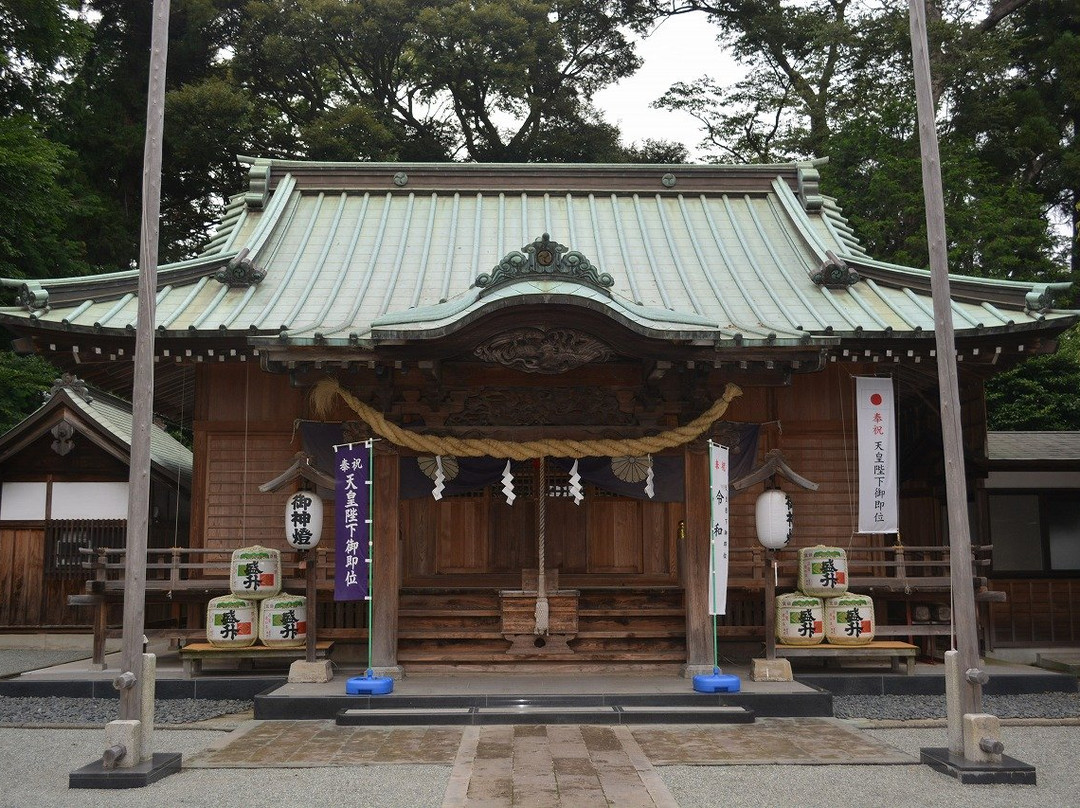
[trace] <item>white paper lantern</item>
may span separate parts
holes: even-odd
[[[778,549],[784,547],[791,540],[793,525],[793,508],[791,500],[786,493],[778,489],[770,489],[763,492],[756,501],[755,513],[757,538],[760,544],[769,549]]]
[[[300,550],[314,549],[320,542],[323,523],[323,504],[321,499],[316,493],[308,491],[298,491],[287,499],[285,510],[285,528],[287,541],[293,547]]]

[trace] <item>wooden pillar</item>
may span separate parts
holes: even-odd
[[[397,667],[397,645],[400,568],[399,538],[399,457],[398,453],[382,453],[380,444],[376,444],[376,453],[374,458],[373,533],[372,607],[373,611],[371,631],[372,665],[377,668]]]
[[[713,666],[715,637],[712,632],[712,621],[708,609],[708,590],[711,513],[709,459],[706,441],[696,441],[686,447],[684,455],[686,526],[683,554],[683,580],[686,615],[687,675],[703,672],[711,672]]]
[[[765,620],[765,658],[773,661],[776,657],[776,636],[775,632],[776,610],[775,606],[777,565],[776,554],[773,549],[765,549],[765,602],[764,606]]]

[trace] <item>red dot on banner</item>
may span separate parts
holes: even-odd
[[[875,393],[871,395],[870,400],[873,405],[878,406],[882,403],[882,397],[879,393]]]

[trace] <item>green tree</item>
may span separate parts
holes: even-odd
[[[43,403],[44,396],[60,373],[40,356],[17,356],[9,350],[0,350],[0,434],[5,433],[34,411]]]
[[[789,3],[778,0],[683,0],[673,6],[646,5],[648,14],[702,12],[717,25],[719,37],[748,70],[745,79],[726,87],[708,79],[678,83],[657,103],[661,107],[685,110],[700,120],[711,159],[763,162],[829,156],[830,164],[822,173],[823,190],[839,198],[869,251],[878,258],[921,266],[928,262],[906,4],[875,4],[838,0]],[[1010,138],[1007,124],[985,115],[974,128],[958,126],[964,109],[981,106],[981,99],[1007,90],[1016,59],[1011,15],[1024,3],[1002,2],[976,18],[969,7],[950,3],[932,4],[931,48],[936,91],[948,113],[938,120],[951,262],[954,271],[1003,277],[1060,279],[1054,263],[1054,233],[1047,220],[1045,198],[1021,171],[1008,172],[988,158],[988,144],[994,137]]]
[[[137,258],[141,212],[142,167],[153,4],[142,0],[88,0],[87,6],[93,13],[85,50],[72,65],[49,127],[49,136],[79,156],[69,178],[73,193],[92,201],[77,221],[76,237],[85,243],[90,261],[108,271],[124,267]],[[219,155],[218,149],[204,150],[192,166],[174,157],[175,150],[189,160],[205,140],[192,147],[180,142],[167,130],[163,158],[160,258],[166,261],[188,256],[220,206],[220,173],[206,172],[206,154]],[[237,15],[242,0],[172,0],[170,14],[167,89],[171,92],[220,72],[221,53],[228,45],[229,21]],[[226,118],[213,129],[218,132],[229,124]],[[196,130],[191,125],[182,133],[190,137]],[[236,140],[223,139],[221,146],[235,145]],[[208,107],[205,112],[222,111],[220,107]]]
[[[75,14],[79,4],[74,0],[6,0],[0,7],[0,116],[21,114],[38,115],[50,107],[67,66],[78,54],[86,29],[85,21]]]
[[[1080,250],[1073,248],[1080,233],[1080,144],[1077,140],[1077,130],[1080,126],[1080,3],[1075,0],[1046,0],[1026,3],[1002,20],[994,32],[1006,57],[1001,67],[1001,80],[990,84],[973,84],[957,94],[958,105],[953,121],[957,129],[980,143],[980,156],[1005,181],[1019,183],[1033,190],[1062,226],[1060,246],[1075,280],[1080,281]],[[1080,290],[1074,300],[1080,301]]]
[[[261,120],[252,145],[261,153],[334,159],[468,159],[482,161],[524,161],[538,159],[592,159],[618,150],[618,131],[600,121],[589,103],[596,91],[635,70],[640,63],[619,27],[618,7],[608,0],[431,0],[416,4],[401,0],[252,0],[238,22],[229,73],[234,86],[246,93]]]
[[[0,119],[0,185],[4,190],[0,195],[0,277],[37,278],[86,274],[90,268],[86,261],[83,245],[70,237],[76,202],[63,182],[72,156],[66,148],[49,141],[35,122],[26,115]]]
[[[990,429],[1007,431],[1022,430],[1080,430],[1080,340],[1080,328],[1074,327],[1061,338],[1058,353],[1031,358],[987,382],[986,397]]]

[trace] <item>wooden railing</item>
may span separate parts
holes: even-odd
[[[903,595],[949,591],[951,562],[949,546],[913,546],[894,545],[881,547],[847,547],[848,588],[866,594],[883,593]],[[768,571],[766,550],[760,547],[731,549],[729,561],[729,588],[753,590],[765,588]],[[776,562],[776,586],[779,591],[790,591],[798,586],[798,557],[796,548],[774,551]],[[988,591],[986,576],[978,574],[990,565],[990,545],[973,545],[971,559],[973,580],[977,596]]]
[[[146,589],[148,593],[171,593],[174,598],[188,592],[202,596],[210,594],[225,594],[229,592],[230,578],[231,551],[216,549],[174,547],[147,549],[146,574]],[[122,548],[102,548],[93,549],[80,548],[83,558],[82,567],[91,573],[85,588],[88,594],[103,594],[111,592],[122,592],[125,587],[126,550]],[[303,590],[306,582],[305,562],[297,551],[281,551],[282,588]],[[316,569],[316,588],[321,591],[333,590],[333,548],[320,548],[314,549]]]
[[[232,551],[217,549],[173,547],[147,549],[145,590],[147,602],[203,604],[213,596],[230,594]],[[91,575],[85,584],[85,594],[68,596],[68,605],[95,608],[93,626],[93,663],[104,665],[105,638],[114,635],[107,623],[109,606],[122,600],[126,585],[126,551],[122,548],[81,548],[82,566]],[[282,591],[305,592],[307,588],[307,561],[298,551],[281,551]],[[318,593],[333,592],[334,549],[329,547],[314,549],[315,588]],[[166,629],[145,629],[146,636],[162,636],[179,641],[204,636],[205,630],[191,625]],[[355,638],[366,637],[367,629],[353,626],[345,630],[321,629],[317,631],[321,639],[333,639],[335,634]],[[326,599],[316,601],[321,623],[328,610],[340,605]],[[355,616],[348,623],[357,623]]]

